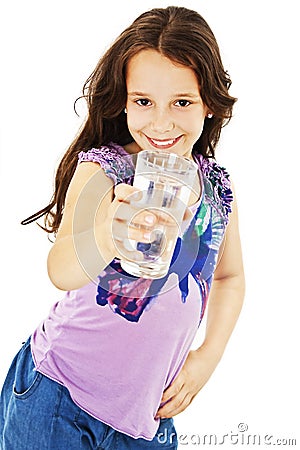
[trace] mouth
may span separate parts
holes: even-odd
[[[179,136],[179,137],[171,139],[154,139],[149,137],[145,135],[149,143],[154,147],[158,149],[168,149],[172,147],[176,144],[178,143],[178,142],[182,137],[182,135]]]

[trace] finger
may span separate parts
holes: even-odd
[[[175,379],[171,385],[164,391],[161,402],[163,403],[168,401],[169,400],[173,397],[179,394],[184,385],[184,380],[180,373],[179,374]]]
[[[119,208],[121,203],[125,207],[129,207],[130,204],[130,210],[120,209],[117,214],[117,217],[123,220],[131,221],[133,216],[133,211],[138,212],[138,211],[143,212],[142,219],[147,216],[149,220],[148,223],[152,220],[159,223],[160,225],[167,226],[175,230],[179,231],[180,227],[176,218],[170,211],[152,206],[149,207],[144,201],[141,202],[143,196],[143,192],[132,186],[125,184],[120,183],[115,188],[115,199],[113,203],[115,203],[115,209]],[[137,219],[137,220],[139,224],[139,220]]]
[[[142,242],[152,242],[155,238],[155,230],[158,228],[155,224],[156,220],[156,216],[152,214],[147,213],[146,211],[135,213],[135,211],[129,207],[124,208],[124,204],[120,204],[114,211],[112,219],[112,232],[114,236],[120,240],[123,239],[131,239]]]
[[[115,197],[120,201],[127,202],[125,203],[130,203],[130,201],[136,201],[141,199],[142,197],[142,192],[138,189],[137,188],[130,185],[123,183],[119,183],[121,184],[116,185],[114,191]]]
[[[181,390],[179,394],[174,397],[168,402],[159,409],[157,415],[161,418],[167,418],[171,417],[176,413],[177,415],[179,410],[180,411],[184,409],[188,404],[189,393],[185,390]]]
[[[153,225],[157,222],[157,217],[155,214],[156,210],[149,210],[145,208],[141,209],[137,204],[133,203],[127,203],[127,201],[123,201],[123,197],[117,197],[116,197],[111,204],[107,213],[109,218],[112,220],[120,220],[128,223],[132,222],[136,224],[142,225],[147,227]],[[125,198],[130,199],[130,197],[124,197]]]
[[[160,417],[164,418],[170,418],[175,416],[183,412],[190,404],[193,398],[192,398],[188,393],[177,407],[174,404],[174,408],[170,408],[165,414]]]
[[[128,239],[133,240],[138,242],[149,243],[154,240],[154,231],[151,227],[147,227],[142,225],[131,223],[130,225],[126,222],[119,220],[114,220],[112,227],[112,231],[114,238],[118,240],[118,241],[122,241]]]
[[[151,212],[155,215],[159,217],[160,223],[164,224],[173,225],[177,223],[176,219],[172,213],[166,209],[162,209],[157,207],[151,206],[149,207],[144,201],[140,202],[143,196],[143,192],[135,187],[122,183],[116,186],[114,191],[116,199],[120,202],[126,203],[127,205],[130,204],[137,211],[144,211],[149,213]]]
[[[179,229],[180,225],[177,220],[172,213],[167,210],[160,209],[154,208],[148,208],[148,211],[152,211],[156,215],[158,223],[162,225],[167,226],[170,228]]]
[[[138,211],[134,208],[130,207],[131,206],[123,203],[120,203],[118,207],[117,207],[113,216],[113,220],[120,220],[126,222],[131,225],[132,224],[137,227],[141,227],[150,228],[157,222],[157,216],[150,211],[146,210]]]
[[[191,403],[196,395],[192,396],[189,393],[184,399],[179,407],[175,409],[171,412],[172,416],[170,417],[173,417],[179,414],[185,410]]]

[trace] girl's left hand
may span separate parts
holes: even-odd
[[[190,351],[186,360],[181,370],[173,382],[164,392],[161,403],[165,403],[158,411],[155,418],[170,418],[184,411],[211,376],[218,362],[215,358],[211,358],[204,348],[199,348],[198,350]]]

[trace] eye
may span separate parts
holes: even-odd
[[[182,100],[179,100],[175,102],[175,106],[184,107],[186,107],[190,105],[192,103],[189,101],[184,99],[180,99]]]
[[[151,103],[149,99],[144,98],[136,100],[136,103],[140,106],[146,107],[151,105]]]

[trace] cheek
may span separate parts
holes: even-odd
[[[138,131],[142,129],[146,124],[145,117],[144,119],[143,114],[135,112],[132,112],[128,111],[127,114],[127,123],[129,130],[136,131]]]
[[[204,120],[201,120],[198,124],[197,131],[196,129],[197,140],[201,135],[203,130],[204,124]]]
[[[201,134],[203,130],[204,124],[204,118],[200,117],[196,118],[193,117],[186,120],[182,124],[182,128],[184,129],[186,133],[194,137],[200,137]]]

